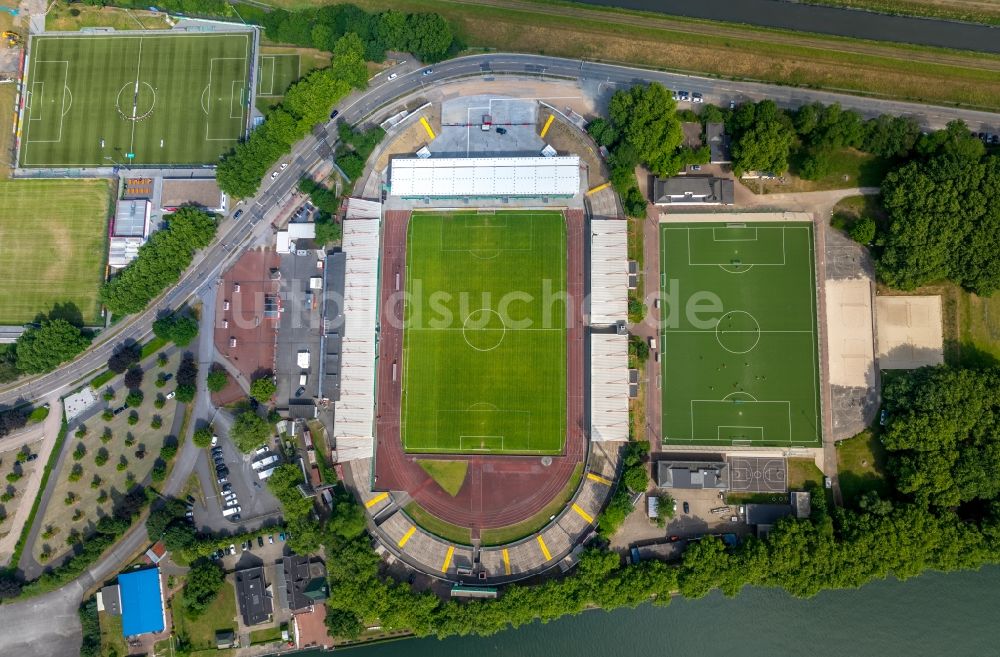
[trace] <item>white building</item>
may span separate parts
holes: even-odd
[[[628,367],[628,335],[614,333],[607,334],[593,333],[591,337],[591,441],[624,441],[629,439],[629,390]]]
[[[396,158],[392,160],[390,174],[390,193],[395,196],[407,198],[522,197],[571,197],[580,193],[580,163],[578,155],[557,157],[427,158]]]

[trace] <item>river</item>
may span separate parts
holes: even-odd
[[[611,612],[591,611],[544,625],[539,623],[486,638],[412,639],[350,649],[350,657],[618,657],[702,655],[731,655],[741,657],[941,657],[997,657],[1000,653],[1000,566],[976,572],[929,573],[902,583],[894,580],[876,582],[857,590],[829,591],[807,600],[795,599],[778,590],[750,589],[730,600],[717,593],[695,601],[676,600],[667,608],[648,606]],[[312,652],[300,656],[317,657],[325,653]]]
[[[617,7],[691,17],[857,38],[915,44],[994,53],[1000,53],[1000,28],[985,25],[945,20],[899,16],[832,7],[810,5],[780,0],[576,0],[588,4]]]

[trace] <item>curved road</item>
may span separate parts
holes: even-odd
[[[883,113],[912,116],[926,129],[940,128],[952,119],[962,119],[974,130],[1000,131],[1000,114],[846,95],[809,89],[705,78],[599,63],[523,54],[486,54],[464,57],[440,63],[427,76],[411,65],[393,81],[385,81],[385,75],[378,76],[374,86],[349,98],[342,112],[342,119],[355,124],[394,100],[418,93],[426,86],[457,79],[476,77],[487,80],[498,75],[512,75],[574,79],[584,86],[595,88],[598,95],[637,83],[657,81],[670,88],[703,93],[707,101],[725,105],[731,100],[773,99],[782,107],[796,107],[809,102],[838,103],[867,117]],[[195,261],[179,282],[146,311],[112,327],[99,337],[99,342],[77,360],[56,371],[0,390],[0,405],[33,400],[66,388],[96,369],[102,368],[118,343],[125,340],[141,341],[149,334],[157,311],[179,307],[202,285],[218,276],[241,250],[242,246],[264,235],[283,200],[293,193],[299,178],[332,154],[337,132],[328,122],[296,145],[289,160],[291,166],[276,180],[265,179],[257,196],[242,203],[245,216],[238,222],[228,218],[221,223],[216,243],[196,256]]]
[[[669,88],[703,92],[708,102],[723,104],[731,100],[771,98],[785,108],[815,101],[840,104],[868,116],[886,113],[913,116],[925,129],[939,128],[952,119],[964,119],[972,129],[1000,127],[1000,114],[866,98],[795,88],[693,77],[634,68],[531,55],[491,54],[459,58],[438,64],[427,76],[413,65],[400,67],[397,79],[388,82],[381,74],[371,88],[347,98],[341,106],[341,117],[354,124],[394,101],[420,93],[424,86],[464,78],[477,77],[485,81],[499,74],[574,79],[600,93],[610,93],[615,87],[658,80]],[[57,371],[0,390],[0,404],[36,399],[51,393],[65,391],[89,373],[103,367],[117,344],[128,339],[140,341],[149,334],[157,311],[179,307],[203,286],[212,284],[245,247],[266,235],[284,200],[294,192],[298,179],[332,154],[336,139],[336,128],[326,123],[296,145],[287,161],[291,164],[274,182],[266,177],[256,197],[243,201],[244,216],[239,222],[227,217],[221,224],[216,242],[197,255],[194,262],[175,287],[169,290],[149,309],[110,328],[88,352]],[[0,633],[0,654],[37,655],[72,654],[79,648],[79,625],[74,609],[87,589],[111,576],[126,559],[147,541],[143,525],[137,525],[104,557],[75,582],[44,596],[0,606],[0,626],[18,628],[16,632]],[[181,489],[201,452],[186,440],[165,490],[168,495]],[[205,419],[205,399],[199,398],[194,418]]]

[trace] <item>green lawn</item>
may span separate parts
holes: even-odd
[[[274,54],[261,54],[258,59],[260,65],[257,92],[258,96],[282,96],[289,86],[300,77],[300,56],[296,53],[276,53]]]
[[[24,118],[20,161],[22,166],[60,166],[75,167],[129,163],[138,165],[214,163],[245,134],[249,107],[248,72],[252,50],[251,34],[166,34],[151,32],[141,36],[99,35],[33,38],[26,88],[28,94]]]
[[[100,320],[98,291],[104,277],[108,215],[112,200],[112,189],[107,179],[87,180],[0,180],[0,295],[0,324],[19,324],[32,321],[40,314],[47,315],[55,310],[58,316],[94,324]]]
[[[824,476],[822,472],[816,465],[814,459],[802,458],[789,458],[787,461],[788,485],[790,490],[801,490],[805,489],[807,484],[813,483],[821,489],[824,485]]]
[[[896,165],[893,161],[851,148],[834,149],[830,158],[828,173],[816,180],[794,179],[787,185],[765,185],[776,192],[786,191],[795,192],[817,191],[858,187],[879,187],[886,174]],[[790,162],[790,173],[797,177],[804,155],[804,149],[793,152]]]
[[[250,639],[251,645],[270,643],[281,639],[281,628],[277,626],[250,631]]]
[[[193,650],[199,650],[216,649],[215,634],[217,630],[237,630],[236,618],[237,612],[235,594],[233,585],[227,581],[223,584],[217,597],[201,616],[195,620],[188,619],[181,608],[179,593],[172,598],[171,607],[175,635],[186,635],[190,639]]]
[[[403,509],[413,522],[429,532],[445,540],[466,545],[471,545],[471,533],[469,528],[456,525],[440,519],[426,511],[416,502],[412,502]]]
[[[874,491],[884,498],[889,494],[889,486],[884,477],[886,452],[872,431],[866,431],[854,437],[837,443],[838,465],[838,475],[845,506],[856,506],[858,499],[870,491]]]
[[[454,496],[460,491],[466,477],[468,466],[468,461],[440,460],[426,460],[422,459],[417,462],[443,490]]]
[[[406,451],[432,453],[498,453],[553,454],[562,451],[566,428],[566,301],[560,298],[566,287],[566,227],[560,212],[493,212],[489,213],[414,213],[409,225],[406,286],[410,297],[405,313],[402,422],[403,445]]]
[[[582,479],[584,463],[578,463],[565,487],[546,507],[532,517],[513,525],[481,530],[482,546],[504,545],[527,537],[545,527],[550,521],[551,516],[558,514],[568,503],[572,498]]]
[[[116,654],[122,657],[128,654],[128,648],[123,635],[122,620],[120,615],[112,615],[105,612],[98,612],[101,635],[101,645],[102,655],[107,655]]]
[[[749,223],[736,226],[723,224],[665,224],[661,226],[663,289],[661,349],[664,442],[670,444],[819,446],[821,439],[819,400],[813,229],[811,223]]]

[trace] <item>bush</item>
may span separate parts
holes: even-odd
[[[634,185],[627,188],[626,192],[622,196],[622,202],[624,210],[627,216],[637,218],[644,218],[646,215],[647,205],[647,201],[637,186]]]
[[[151,421],[151,429],[157,429],[161,428],[163,423],[162,418],[158,415],[154,415]]]
[[[71,457],[76,461],[80,461],[86,454],[86,449],[83,443],[78,443],[76,448]]]
[[[135,389],[134,390],[130,390],[128,395],[126,398],[126,402],[129,406],[134,408],[141,406],[144,398],[144,395],[141,390]]]
[[[645,339],[639,336],[631,335],[630,334],[628,346],[630,355],[634,356],[638,364],[641,365],[647,361],[649,354],[649,346]]]
[[[124,382],[124,386],[130,390],[138,389],[142,384],[144,376],[144,373],[140,366],[132,366],[126,371],[123,382]]]
[[[230,437],[241,452],[248,453],[264,444],[271,434],[271,427],[266,421],[251,410],[246,410],[237,416],[230,431]]]
[[[115,394],[113,390],[109,388],[104,392],[102,396],[103,400],[107,402],[111,402],[114,398]]]
[[[92,480],[91,484],[91,488],[96,490],[96,489],[100,488],[101,484],[102,484],[102,480],[100,476],[95,474]]]
[[[107,450],[103,448],[98,450],[95,456],[94,463],[99,467],[103,466],[108,462],[109,458],[109,454]]]
[[[28,421],[31,423],[38,423],[44,421],[47,417],[49,413],[49,406],[40,406],[32,410],[28,417]]]
[[[10,483],[15,483],[23,477],[23,473],[19,470],[13,470],[6,475],[6,480]]]
[[[114,414],[112,409],[108,408],[103,411],[102,416],[103,421],[112,421],[114,418]]]
[[[225,388],[228,384],[229,378],[227,372],[223,369],[219,367],[213,367],[207,377],[207,387],[212,392],[219,392]]]
[[[74,435],[78,438],[82,438],[86,436],[88,432],[88,430],[85,425],[80,425],[76,431]]]
[[[165,397],[159,393],[154,401],[154,406],[156,409],[160,409],[164,408],[166,401]]]
[[[175,389],[175,398],[180,403],[189,403],[193,402],[196,394],[196,387],[192,384],[179,384]]]
[[[872,217],[861,217],[851,228],[850,233],[851,238],[857,242],[864,245],[873,244],[876,233],[876,224]]]
[[[15,493],[10,490],[6,490],[4,493],[0,494],[0,502],[5,503],[9,502],[15,497]]]
[[[133,410],[132,412],[131,410],[127,419],[127,423],[131,426],[133,426],[137,424],[139,420],[139,416],[137,412]]]
[[[100,439],[103,444],[110,442],[113,437],[112,431],[109,427],[105,427],[104,431],[101,436]]]
[[[622,483],[634,492],[644,492],[648,489],[649,479],[648,472],[646,466],[642,464],[638,464],[630,467],[624,471],[622,478]]]
[[[213,430],[209,427],[202,427],[195,431],[193,435],[193,441],[196,446],[200,448],[206,448],[210,446],[213,435]]]
[[[273,397],[276,391],[276,385],[272,376],[265,376],[253,380],[250,386],[250,395],[259,402],[263,404],[268,404]]]

